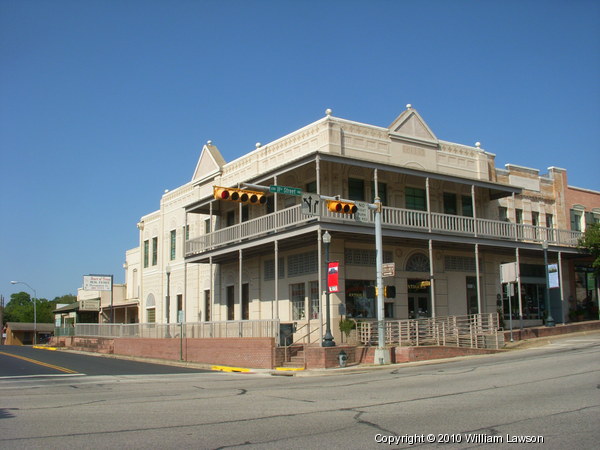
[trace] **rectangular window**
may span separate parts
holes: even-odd
[[[176,257],[176,230],[172,230],[170,233],[170,260],[174,260]]]
[[[452,193],[443,193],[443,202],[444,212],[445,214],[449,214],[456,215],[457,213],[457,198],[456,194]]]
[[[178,293],[177,298],[177,321],[178,323],[182,323],[185,321],[183,315],[183,295]]]
[[[532,225],[535,226],[539,226],[539,213],[537,212],[532,211]]]
[[[308,183],[307,183],[305,188],[305,192],[312,193],[317,193],[317,185],[316,181],[312,181]]]
[[[204,316],[206,322],[211,321],[211,291],[209,290],[205,290],[204,293]]]
[[[473,209],[472,198],[469,196],[462,196],[461,200],[462,206],[462,215],[468,217],[473,217]]]
[[[553,215],[547,213],[546,216],[546,227],[549,228],[553,228]]]
[[[143,264],[144,268],[147,268],[149,264],[149,241],[147,240],[144,241],[144,245],[143,260],[144,258]]]
[[[270,260],[264,261],[264,281],[274,280],[275,276],[275,260]],[[282,280],[285,276],[284,258],[280,256],[278,263],[278,270],[279,274],[278,278]]]
[[[152,238],[152,264],[153,266],[157,265],[158,253],[158,239],[159,238],[156,237]]]
[[[310,281],[310,318],[315,319],[319,318],[320,304],[319,285],[318,281]]]
[[[409,209],[422,211],[426,211],[426,193],[425,189],[409,187],[405,187],[405,196],[406,208]]]
[[[387,205],[387,187],[386,183],[378,182],[377,186],[378,190],[378,194],[382,205]],[[374,182],[372,182],[371,185],[373,201],[374,201],[375,197],[375,189]]]
[[[242,208],[241,212],[242,218],[242,222],[248,221],[249,219],[249,206],[247,205],[243,205]]]
[[[226,215],[226,226],[229,227],[234,225],[235,223],[235,211],[231,210],[232,211],[228,211]]]
[[[249,306],[250,302],[249,295],[249,284],[245,282],[242,286],[242,320],[249,320]]]
[[[522,224],[523,222],[523,210],[521,209],[516,209],[515,212],[515,222],[518,224]]]
[[[508,222],[508,209],[505,207],[499,207],[499,220],[501,221]]]
[[[298,283],[296,284],[291,284],[290,287],[291,291],[292,313],[292,320],[301,320],[305,318],[305,283]]]
[[[348,190],[349,200],[365,201],[364,184],[364,180],[348,178]]]
[[[155,323],[156,321],[156,313],[155,308],[150,308],[146,310],[147,312],[147,322],[150,323]]]
[[[211,219],[209,218],[204,220],[204,230],[205,234],[209,234],[211,231]]]
[[[288,258],[288,277],[300,276],[306,274],[317,273],[318,269],[318,256],[316,250],[311,252],[303,253],[302,254],[290,255]]]
[[[189,229],[190,231],[189,225],[185,225],[184,228],[184,232],[186,242],[188,239],[189,241]]]
[[[270,214],[274,212],[275,210],[274,196],[269,196],[268,195],[266,204],[267,214]]]
[[[235,300],[234,293],[235,295],[234,287],[232,284],[231,286],[227,286],[226,291],[227,316],[227,320],[234,320],[234,314]]]

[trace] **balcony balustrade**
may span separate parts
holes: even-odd
[[[576,247],[582,232],[557,229],[486,219],[399,208],[382,207],[382,225],[384,229],[402,229],[462,236],[535,243],[546,241],[551,245]],[[263,236],[302,225],[310,221],[318,220],[331,223],[357,223],[353,216],[330,212],[323,206],[320,216],[309,216],[301,213],[301,204],[200,236],[186,241],[186,256],[198,255],[210,250],[242,241]],[[369,210],[366,221],[358,223],[374,224],[374,212]]]

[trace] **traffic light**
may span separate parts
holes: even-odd
[[[253,204],[262,204],[266,203],[267,199],[264,193],[261,192],[235,188],[228,188],[217,186],[213,186],[214,194],[214,199]]]
[[[378,294],[378,290],[376,286],[367,286],[366,289],[366,297],[370,299],[372,299],[377,298]],[[395,298],[396,296],[396,287],[394,286],[384,286],[384,297],[387,298]]]
[[[357,206],[353,203],[349,202],[345,202],[334,200],[329,200],[327,203],[327,207],[329,211],[344,214],[353,214],[358,210]]]

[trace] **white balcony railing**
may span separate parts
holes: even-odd
[[[577,231],[564,230],[486,219],[476,219],[469,217],[399,208],[383,207],[382,216],[382,225],[386,228],[406,229],[466,236],[539,243],[546,241],[552,245],[575,247],[582,233]],[[220,247],[244,240],[262,236],[293,227],[319,218],[302,214],[300,204],[295,206],[232,226],[186,241],[186,256],[193,256]],[[333,213],[322,207],[320,220],[326,222],[356,222],[352,216]],[[366,224],[374,224],[374,212],[369,210]]]

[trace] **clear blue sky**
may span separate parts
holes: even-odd
[[[387,127],[410,102],[440,139],[472,145],[477,141],[497,156],[497,167],[509,163],[545,170],[552,165],[568,169],[569,184],[600,191],[600,3],[596,0],[491,0],[356,1],[160,0],[0,0],[0,241],[0,293],[6,297],[27,287],[10,285],[10,280],[26,281],[45,299],[76,292],[85,273],[115,274],[115,282],[123,282],[125,251],[138,245],[136,224],[141,216],[158,209],[162,192],[190,181],[203,143],[212,139],[228,162],[253,149],[256,142],[267,143],[323,117],[326,108],[332,108],[335,116]]]

